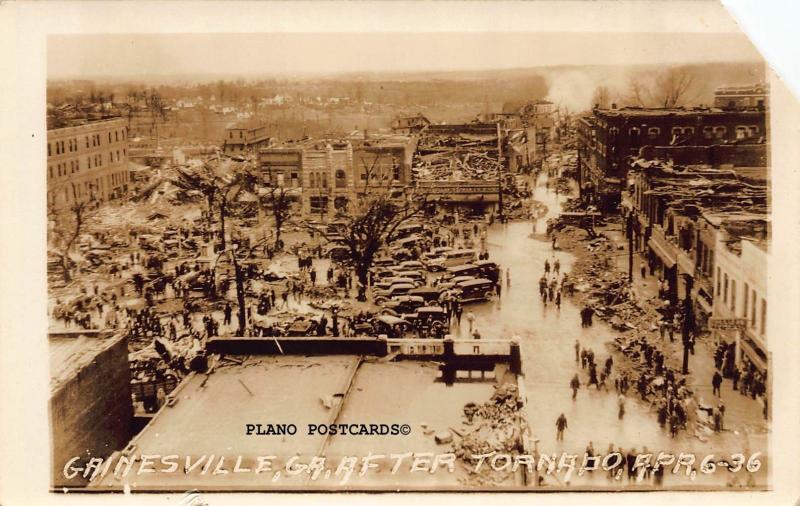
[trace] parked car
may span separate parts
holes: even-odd
[[[402,338],[405,331],[410,327],[410,323],[406,320],[392,315],[380,315],[373,318],[371,321],[374,331],[377,335],[384,334],[391,338]]]
[[[399,264],[398,263],[398,267],[404,270],[418,270],[420,271],[426,269],[423,263],[419,261],[413,260],[408,261],[404,261]]]
[[[477,252],[472,249],[464,249],[460,250],[451,250],[445,253],[441,256],[430,260],[427,264],[428,270],[442,270],[451,266],[460,265],[474,262],[477,258]]]
[[[413,296],[418,296],[424,299],[427,303],[438,302],[442,292],[442,290],[436,287],[431,287],[423,286],[414,289],[408,292],[408,295]]]
[[[380,304],[384,301],[399,295],[405,295],[417,286],[411,283],[398,283],[391,286],[391,287],[385,290],[376,290],[374,294],[375,300],[376,303]]]
[[[424,306],[427,302],[422,296],[408,294],[410,295],[400,295],[384,301],[381,305],[383,308],[391,310],[398,315],[410,314],[415,313],[418,308]]]
[[[409,278],[397,276],[392,276],[384,279],[372,285],[376,293],[390,289],[393,285],[400,284],[411,284],[417,286],[418,282],[412,278]]]
[[[488,300],[491,297],[496,293],[495,284],[489,280],[484,278],[478,278],[457,283],[456,287],[459,291],[458,300],[462,303]]]
[[[426,281],[426,277],[422,272],[415,270],[405,270],[397,272],[398,277],[410,278],[423,285]]]
[[[475,262],[475,265],[481,269],[481,277],[491,280],[492,282],[496,284],[499,282],[501,274],[501,269],[495,262],[487,260],[484,260]]]

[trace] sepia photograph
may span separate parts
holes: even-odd
[[[219,492],[654,492],[687,491],[768,492],[774,489],[773,360],[772,320],[781,316],[768,300],[768,268],[773,260],[772,71],[751,41],[741,32],[448,31],[300,31],[154,33],[149,30],[109,33],[84,27],[84,33],[48,33],[44,42],[46,74],[40,144],[47,165],[28,167],[45,181],[41,200],[46,220],[33,233],[45,236],[46,309],[46,338],[48,456],[50,495],[184,493],[183,504],[213,504]]]

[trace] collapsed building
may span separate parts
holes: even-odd
[[[736,365],[755,369],[764,376],[767,370],[766,323],[766,270],[770,233],[767,169],[763,167],[733,168],[725,170],[713,169],[708,166],[680,166],[659,160],[635,159],[630,164],[630,199],[623,202],[629,213],[631,241],[634,251],[644,254],[651,273],[666,279],[673,304],[688,296],[693,302],[699,328],[712,331],[715,337],[730,341],[735,347]]]
[[[636,107],[617,108],[613,103],[611,109],[595,108],[591,115],[581,118],[578,123],[579,145],[578,185],[581,197],[597,205],[603,212],[613,212],[620,202],[629,166],[627,161],[631,156],[651,158],[656,156],[671,159],[680,164],[708,164],[712,166],[754,166],[753,158],[765,157],[767,132],[766,112],[762,110],[728,110],[704,108],[651,109]],[[647,155],[641,152],[642,148],[661,151]]]
[[[501,204],[501,179],[503,170],[502,149],[504,135],[499,123],[469,123],[457,124],[430,125],[420,136],[412,168],[412,174],[417,188],[432,195],[444,212],[461,211],[468,215],[482,215],[488,212],[495,213]]]

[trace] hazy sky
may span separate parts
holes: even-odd
[[[272,33],[256,34],[61,35],[48,37],[47,64],[49,78],[166,76],[188,74],[209,74],[272,75],[351,72],[479,70],[517,68],[547,65],[676,63],[728,62],[761,60],[760,55],[744,35],[733,34],[605,33],[592,34],[580,33]]]

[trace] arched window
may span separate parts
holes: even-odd
[[[335,184],[336,188],[342,188],[346,187],[347,182],[346,181],[346,175],[344,171],[345,170],[339,169],[335,171]]]

